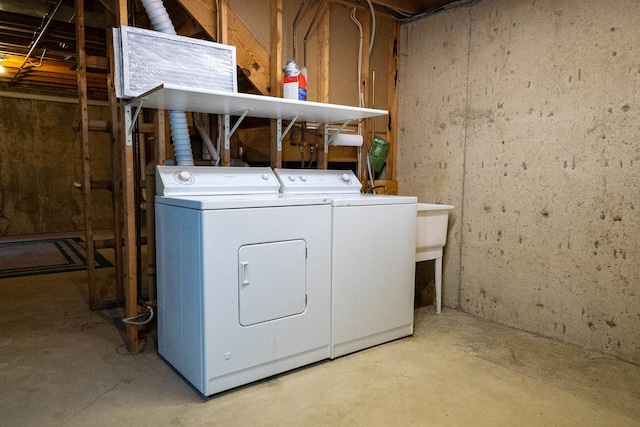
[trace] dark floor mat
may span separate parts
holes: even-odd
[[[75,271],[86,270],[86,252],[81,238],[63,238],[61,239],[48,239],[0,243],[0,279],[14,277]],[[111,263],[99,253],[95,252],[95,268],[113,267]]]

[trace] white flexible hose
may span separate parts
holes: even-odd
[[[194,165],[192,152],[188,129],[186,111],[181,111],[171,110],[169,114],[172,136],[177,165]],[[176,35],[175,29],[168,14],[162,0],[141,0],[145,10],[150,19],[154,29],[165,34]]]
[[[204,113],[194,113],[193,115],[194,123],[201,137],[204,144],[212,157],[212,164],[215,165],[217,164],[219,155],[211,139],[210,134],[210,124],[208,119],[208,115]]]

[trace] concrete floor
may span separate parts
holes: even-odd
[[[0,280],[0,426],[197,425],[236,426],[449,426],[506,426],[523,425],[640,426],[640,367],[597,354],[478,319],[458,311],[445,309],[441,315],[434,315],[433,306],[417,309],[414,336],[334,360],[323,362],[206,399],[200,396],[158,356],[152,340],[141,355],[129,355],[124,347],[119,310],[89,312],[84,297],[85,272]]]

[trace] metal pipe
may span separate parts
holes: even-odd
[[[318,3],[318,7],[314,15],[310,24],[303,40],[303,66],[305,66],[306,68],[307,50],[307,40],[311,30],[321,9],[322,3],[320,0]]]
[[[55,16],[62,4],[64,0],[60,0],[57,4],[54,9],[49,15],[49,17],[34,41],[32,41],[32,45],[24,60],[22,64],[15,74],[10,82],[10,84],[14,83],[24,68],[24,67],[27,62],[43,36],[49,25]]]
[[[301,13],[305,3],[306,3],[306,0],[302,0],[302,2],[295,17],[293,21],[293,59],[296,59],[296,31],[297,21]]]

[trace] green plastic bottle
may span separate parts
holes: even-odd
[[[370,148],[368,153],[372,169],[376,173],[380,173],[385,163],[386,159],[389,149],[389,142],[378,136],[375,136],[372,146]]]

